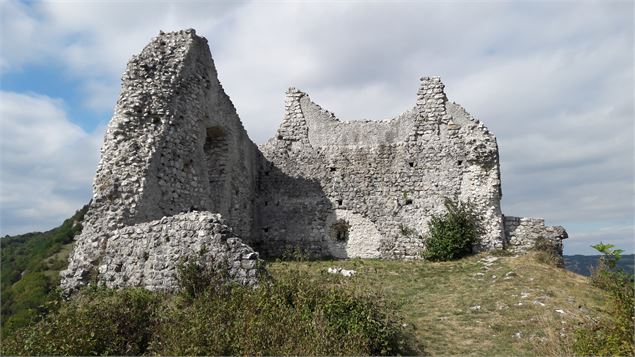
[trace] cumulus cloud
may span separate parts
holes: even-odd
[[[573,236],[566,246],[576,250],[607,237],[623,243],[633,238],[633,4],[629,2],[491,2],[487,3],[385,2],[228,2],[24,2],[1,0],[3,47],[0,57],[0,71],[16,71],[31,63],[55,62],[78,80],[84,107],[106,111],[114,106],[119,86],[119,78],[127,60],[161,30],[171,30],[192,27],[208,39],[221,81],[235,104],[252,139],[260,144],[273,135],[282,116],[284,90],[291,85],[308,92],[312,99],[344,120],[392,118],[413,106],[420,75],[442,75],[448,95],[481,120],[497,135],[501,153],[504,211],[510,215],[545,216],[550,224],[565,224]],[[55,109],[64,110],[60,103],[51,102]]]
[[[2,118],[2,129],[0,137],[1,167],[0,205],[2,209],[1,219],[2,235],[49,229],[59,224],[61,220],[68,217],[90,199],[90,183],[95,170],[103,134],[103,127],[92,133],[87,133],[70,121],[61,102],[51,98],[33,94],[22,94],[0,91],[0,118]]]

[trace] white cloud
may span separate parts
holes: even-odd
[[[0,64],[1,71],[15,71],[30,63],[55,62],[81,83],[83,106],[100,110],[113,108],[119,88],[119,78],[127,60],[160,31],[194,27],[201,36],[207,36],[223,87],[231,97],[253,141],[262,142],[274,134],[283,114],[283,95],[287,87],[294,86],[309,93],[313,100],[343,119],[383,119],[397,115],[413,106],[420,75],[442,75],[450,99],[458,102],[496,133],[501,151],[505,213],[513,215],[545,216],[550,224],[567,224],[571,231],[588,239],[601,239],[602,227],[633,226],[633,4],[628,2],[478,2],[443,3],[429,2],[203,2],[198,1],[70,2],[41,2],[25,4],[15,1],[1,1],[3,45]],[[614,239],[632,238],[628,230],[612,230]],[[600,226],[584,232],[584,222],[593,221]],[[65,117],[60,102],[53,105]]]
[[[0,91],[0,107],[1,129],[0,138],[1,168],[0,205],[2,209],[1,224],[2,235],[49,229],[57,225],[90,199],[90,185],[96,167],[103,135],[103,127],[92,133],[87,133],[69,121],[61,101],[38,95]]]

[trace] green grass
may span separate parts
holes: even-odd
[[[437,355],[517,355],[558,353],[554,346],[568,343],[566,339],[578,323],[603,314],[605,293],[589,285],[588,279],[561,269],[536,262],[532,254],[519,257],[499,257],[489,265],[482,260],[488,255],[478,255],[451,262],[399,261],[365,260],[298,262],[271,262],[268,267],[273,276],[281,276],[291,269],[299,269],[315,275],[326,274],[328,267],[335,266],[358,271],[347,281],[352,289],[375,292],[394,304],[404,319],[413,329],[418,349],[428,354]],[[563,310],[563,315],[555,310]],[[565,354],[567,346],[562,346]]]
[[[537,261],[535,252],[524,257],[497,256],[489,262],[490,255],[482,254],[448,262],[369,260],[356,259],[340,261],[268,261],[268,269],[275,280],[292,281],[299,271],[307,276],[307,283],[338,291],[345,291],[355,296],[375,296],[395,311],[395,317],[403,322],[405,332],[413,337],[413,353],[439,355],[572,355],[574,330],[592,321],[606,319],[610,312],[608,293],[591,285],[588,278]],[[0,239],[2,258],[2,325],[3,339],[15,330],[36,320],[47,309],[41,307],[52,299],[48,294],[59,284],[59,271],[65,267],[72,248],[72,237],[79,231],[74,223],[84,212],[80,211],[55,230]],[[325,271],[334,266],[358,271],[352,278],[335,277]],[[289,345],[287,350],[274,351],[300,354],[318,350],[300,350],[294,345]],[[205,305],[201,305],[201,316],[195,308],[189,312],[205,321],[208,317]],[[252,299],[248,294],[235,301],[238,307]],[[179,319],[178,310],[171,310],[172,314],[163,317]],[[183,340],[173,329],[174,343]],[[254,324],[266,332],[268,323]],[[279,338],[286,336],[280,328],[270,327],[280,333]],[[172,297],[165,297],[165,301],[174,301]],[[164,349],[165,353],[179,351]],[[195,338],[194,333],[184,337]],[[294,314],[283,318],[292,319]]]
[[[140,288],[114,289],[89,287],[67,302],[57,302],[51,312],[38,322],[18,330],[3,340],[2,355],[283,355],[391,355],[420,353],[411,348],[409,329],[404,327],[398,314],[380,296],[353,291],[343,277],[330,275],[310,275],[305,272],[289,269],[283,275],[264,280],[256,287],[241,286],[222,283],[218,276],[202,274],[200,282],[208,282],[206,289],[188,289],[185,284],[180,294],[153,293]],[[191,284],[191,279],[179,279],[186,284]]]

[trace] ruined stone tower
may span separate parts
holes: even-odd
[[[66,271],[62,272],[62,287],[71,291],[93,280],[109,286],[141,285],[154,290],[173,290],[176,286],[175,273],[178,262],[196,258],[227,266],[232,278],[247,285],[256,282],[258,253],[276,257],[296,247],[314,256],[404,258],[417,258],[425,246],[428,219],[442,210],[445,197],[473,202],[480,214],[486,232],[476,249],[526,249],[540,235],[560,246],[567,233],[560,227],[545,227],[542,220],[502,216],[500,208],[501,188],[497,141],[487,128],[458,105],[447,100],[439,77],[422,78],[414,107],[395,119],[379,122],[342,122],[310,100],[307,94],[292,88],[287,93],[284,118],[276,136],[259,148],[248,138],[234,107],[221,85],[206,41],[190,30],[161,34],[130,61],[122,78],[121,94],[107,131],[93,187],[93,199]]]

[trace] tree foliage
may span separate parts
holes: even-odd
[[[64,221],[61,226],[46,232],[31,233],[15,236],[7,236],[0,239],[1,261],[0,287],[2,292],[1,301],[2,331],[4,337],[16,329],[27,324],[33,319],[37,318],[45,309],[45,303],[54,297],[48,297],[59,283],[59,271],[67,266],[67,256],[58,254],[65,249],[69,251],[75,235],[80,234],[82,227],[81,222],[88,206],[86,205],[72,217]]]
[[[628,273],[615,267],[621,258],[622,249],[613,249],[614,245],[601,243],[591,247],[602,253],[598,267],[592,270],[591,280],[592,284],[608,292],[610,300],[607,305],[610,318],[591,322],[580,328],[576,332],[576,338],[574,346],[577,355],[597,355],[601,356],[612,355],[635,356],[635,343],[633,339],[635,302],[633,277],[633,273]]]
[[[457,200],[446,199],[444,203],[446,211],[441,215],[433,215],[428,225],[429,229],[429,235],[426,241],[426,249],[423,253],[424,258],[433,261],[444,261],[456,259],[463,257],[472,253],[472,248],[479,240],[482,234],[482,230],[479,217],[470,203],[461,202]]]

